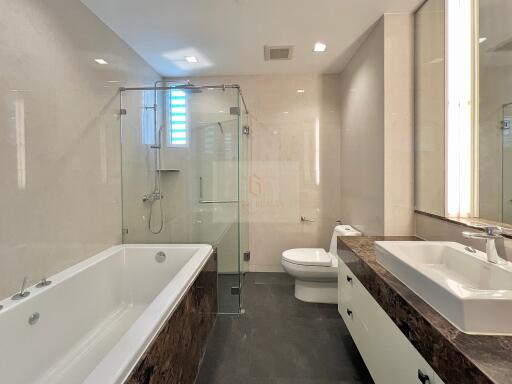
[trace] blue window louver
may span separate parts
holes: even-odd
[[[182,90],[170,90],[170,125],[169,144],[172,146],[186,146],[188,143],[187,116],[187,104],[186,93]]]

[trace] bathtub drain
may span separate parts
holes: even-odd
[[[163,252],[161,251],[157,253],[156,252],[155,259],[158,263],[162,263],[164,262],[166,258],[166,254]]]
[[[35,312],[29,317],[28,322],[31,325],[33,325],[37,323],[40,317],[40,314],[37,312]]]

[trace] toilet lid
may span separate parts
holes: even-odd
[[[332,262],[331,259],[331,255],[321,248],[300,248],[296,249],[292,249],[282,252],[283,259],[291,263],[302,265],[317,266],[331,266]]]

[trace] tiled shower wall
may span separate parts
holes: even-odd
[[[333,229],[339,216],[340,170],[339,150],[340,130],[338,75],[260,75],[254,76],[200,77],[190,79],[195,84],[240,84],[250,112],[250,124],[248,178],[249,230],[251,257],[250,271],[282,271],[281,256],[283,251],[290,248],[311,247],[328,248]],[[302,214],[314,223],[303,223],[299,220]],[[296,90],[305,90],[301,94]]]
[[[10,295],[18,289],[24,276],[32,283],[57,272],[121,241],[120,147],[119,136],[119,99],[118,90],[120,86],[150,84],[160,77],[151,68],[78,0],[0,0],[0,166],[0,298]],[[104,58],[109,65],[97,65],[95,58]]]

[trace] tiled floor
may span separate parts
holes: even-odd
[[[293,280],[284,274],[250,273],[245,277],[244,299],[245,315],[239,316],[223,315],[219,316],[209,341],[206,354],[202,363],[196,384],[293,384],[368,384],[373,383],[363,362],[339,314],[335,305],[310,304],[295,300]]]

